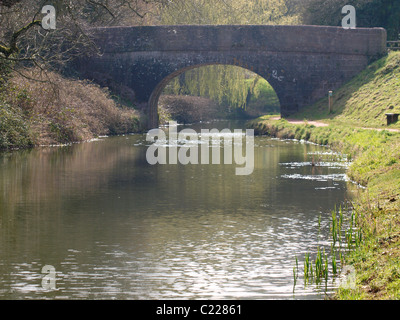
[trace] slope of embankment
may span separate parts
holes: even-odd
[[[353,160],[348,172],[350,179],[367,188],[353,201],[358,215],[358,222],[362,230],[363,240],[361,245],[347,256],[346,263],[355,266],[357,289],[340,289],[337,295],[338,299],[400,299],[400,131],[400,123],[387,126],[385,113],[400,113],[400,53],[390,53],[389,55],[368,66],[365,70],[348,83],[334,93],[332,101],[333,113],[328,113],[328,98],[324,99],[293,116],[298,121],[278,120],[272,116],[261,117],[249,123],[249,126],[255,129],[256,134],[264,134],[282,138],[302,139],[329,146],[335,150],[348,155]],[[326,126],[313,126],[310,121],[317,121],[327,124]]]
[[[81,81],[68,79],[54,72],[41,73],[40,70],[32,70],[27,74],[23,75],[16,73],[5,83],[0,86],[0,150],[31,147],[33,146],[61,144],[90,140],[99,136],[137,132],[140,128],[139,113],[134,110],[121,105],[104,89],[87,81]]]

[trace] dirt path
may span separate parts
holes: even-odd
[[[361,129],[373,130],[380,131],[387,130],[385,131],[394,132],[400,132],[400,130],[398,129],[391,129],[387,128],[385,129],[377,128],[373,128],[361,127]]]
[[[314,121],[305,121],[294,119],[284,119],[290,123],[295,124],[308,124],[313,125],[317,127],[325,127],[330,125],[322,122]],[[278,117],[274,117],[270,119],[273,120],[279,120],[282,118]]]
[[[330,125],[328,124],[323,122],[315,121],[305,121],[294,119],[284,119],[286,120],[290,123],[295,124],[308,124],[313,125],[317,127],[326,127]],[[380,128],[374,128],[362,127],[358,127],[361,129],[372,130],[381,131],[385,130],[391,132],[400,132],[400,129]],[[282,118],[278,117],[274,117],[270,119],[273,120],[279,120]]]

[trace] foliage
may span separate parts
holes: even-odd
[[[242,69],[235,67],[212,65],[189,71],[174,79],[169,87],[170,93],[176,94],[202,96],[210,98],[220,104],[226,104],[241,108],[245,108],[248,92],[248,88],[243,77],[246,76]],[[254,81],[256,79],[253,75]]]
[[[225,116],[227,115],[222,114],[216,103],[209,99],[203,97],[166,95],[161,95],[159,103],[159,123],[164,124],[172,120],[176,121],[181,124],[193,123],[203,121],[208,121]]]
[[[299,21],[295,9],[297,3],[293,1],[283,0],[177,0],[173,1],[165,2],[163,6],[158,7],[158,11],[159,23],[168,25],[173,24],[191,24],[212,25],[241,24],[245,25],[270,24],[295,24]]]
[[[219,25],[234,24],[254,25],[259,24],[297,24],[299,20],[295,10],[297,2],[280,0],[202,0],[180,0],[166,3],[159,8],[158,17],[160,24],[215,24]],[[233,108],[246,108],[250,99],[255,96],[253,90],[259,79],[257,75],[247,70],[232,66],[211,65],[192,70],[175,79],[169,88],[168,93],[183,94],[208,97],[222,105],[227,105]],[[274,90],[269,85],[269,91]],[[274,99],[273,104],[278,100]]]
[[[304,24],[340,26],[344,15],[340,12],[344,5],[351,4],[356,8],[357,27],[382,27],[388,30],[388,40],[396,40],[399,38],[400,28],[400,2],[397,0],[355,0],[350,3],[346,0],[306,0],[307,2],[302,12],[302,19]]]
[[[50,4],[45,0],[35,1],[27,0],[11,1],[0,1],[0,63],[5,60],[12,61],[16,64],[15,66],[21,73],[21,67],[30,67],[35,66],[44,69],[61,68],[73,57],[97,52],[97,48],[90,40],[91,32],[89,27],[98,26],[127,25],[136,25],[145,23],[147,11],[155,4],[159,4],[159,0],[78,0],[74,1],[68,0],[57,0],[50,3],[56,8],[56,30],[46,30],[41,27],[41,20],[44,16],[41,11],[44,5]]]
[[[13,62],[11,61],[4,60],[0,59],[0,91],[1,89],[1,88],[7,81],[10,77],[11,72],[12,70]]]
[[[45,77],[51,81],[33,81],[15,73],[4,87],[0,96],[1,106],[0,124],[1,128],[1,148],[28,147],[34,145],[45,145],[76,142],[88,140],[101,135],[123,134],[140,130],[139,123],[139,115],[133,110],[119,105],[112,99],[107,91],[87,81],[80,81],[67,79],[53,72],[49,72],[45,75],[36,69],[30,69],[28,75],[32,78],[41,80]]]
[[[32,142],[28,125],[21,111],[17,109],[11,107],[7,104],[0,103],[0,149],[9,149],[16,148],[22,146],[28,146],[32,145]]]
[[[247,70],[237,67],[218,65],[212,65],[189,71],[173,79],[165,89],[164,94],[201,96],[209,98],[218,104],[221,109],[232,111],[236,108],[255,112],[260,112],[258,116],[264,112],[275,112],[279,110],[279,101],[274,90],[266,80]]]

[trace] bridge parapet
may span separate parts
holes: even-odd
[[[101,55],[78,61],[76,66],[84,76],[110,88],[120,94],[129,91],[137,102],[146,103],[149,117],[149,128],[155,128],[158,122],[157,111],[158,98],[166,84],[174,77],[188,70],[201,66],[213,64],[235,65],[251,70],[266,79],[276,91],[281,105],[281,114],[285,117],[314,102],[325,96],[331,90],[335,90],[362,70],[371,62],[387,53],[386,42],[386,30],[381,28],[368,28],[346,29],[338,27],[312,26],[190,26],[177,26],[115,27],[93,29],[94,42],[100,47]]]
[[[355,55],[359,54],[372,56],[381,55],[386,51],[386,30],[382,28],[368,28],[346,29],[340,27],[318,26],[290,26],[262,25],[224,25],[216,26],[180,25],[178,26],[154,26],[132,27],[109,27],[92,29],[97,43],[105,53],[115,53],[148,51],[229,51],[236,50],[281,52],[316,53],[348,54]]]

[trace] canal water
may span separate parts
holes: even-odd
[[[149,165],[145,157],[149,144],[144,133],[114,137],[104,137],[85,143],[20,151],[0,153],[0,299],[321,299],[325,297],[326,286],[304,286],[299,282],[294,290],[293,267],[297,256],[301,267],[305,252],[314,252],[319,244],[329,246],[329,228],[331,209],[343,203],[349,197],[345,173],[347,163],[338,155],[323,147],[298,141],[285,141],[263,137],[255,137],[254,170],[251,175],[235,175],[236,165],[177,164],[165,165]],[[198,132],[203,128],[243,128],[243,124],[227,120],[190,126]],[[45,265],[55,273],[42,272]]]

